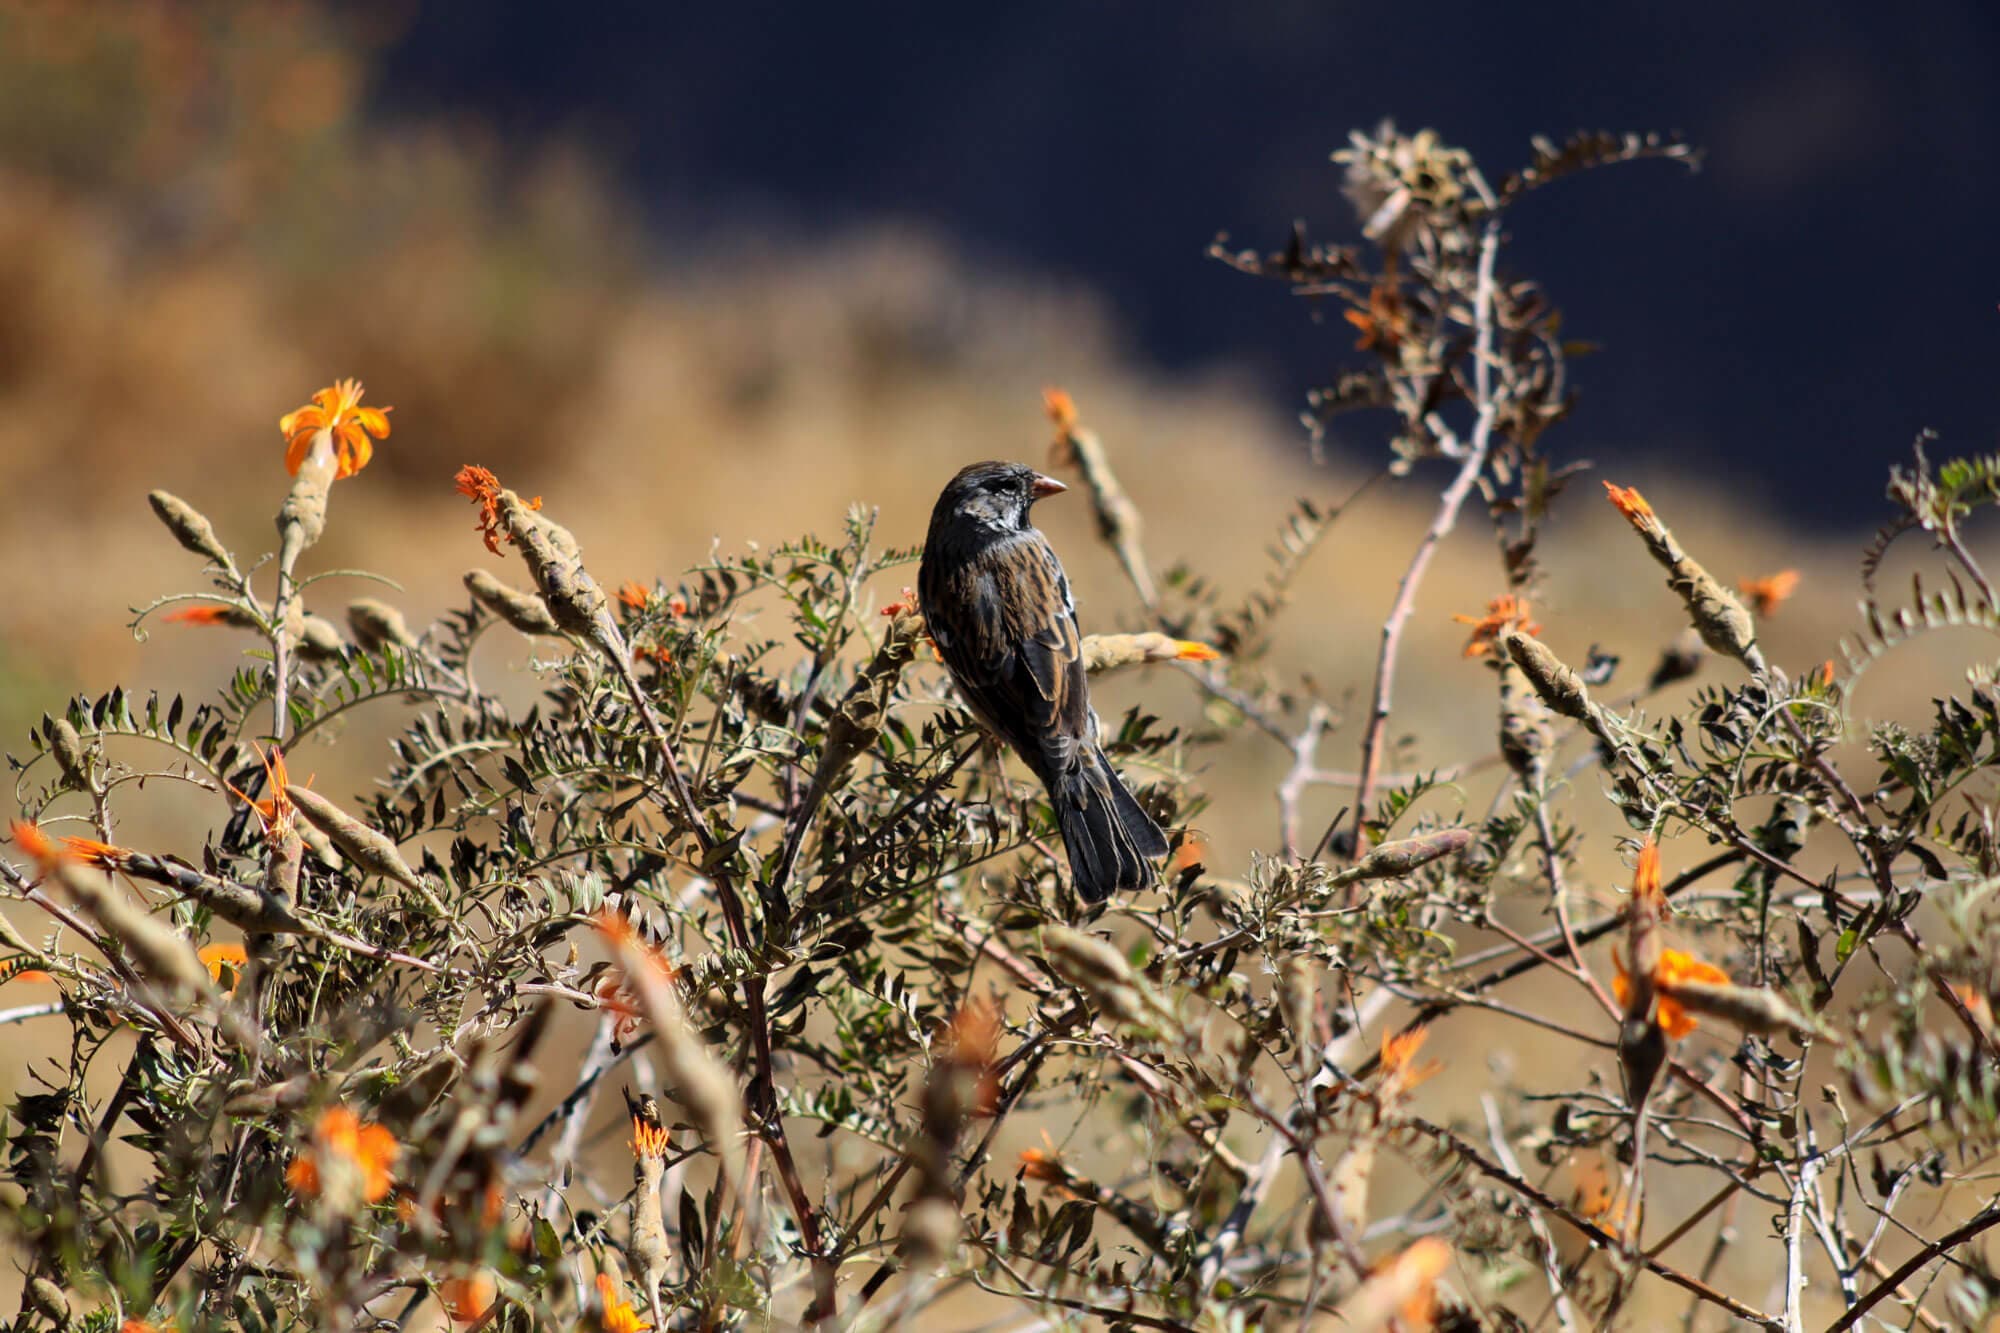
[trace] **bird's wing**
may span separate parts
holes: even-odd
[[[1076,619],[1067,581],[1052,549],[1037,532],[1005,545],[980,553],[954,572],[942,594],[963,609],[963,616],[933,617],[931,633],[962,691],[983,720],[1045,776],[1066,771],[1095,739]],[[948,620],[952,629],[941,635],[937,629]]]

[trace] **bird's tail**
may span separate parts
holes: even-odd
[[[1057,818],[1071,864],[1077,891],[1086,902],[1102,902],[1116,890],[1149,888],[1157,879],[1152,859],[1164,856],[1168,849],[1167,837],[1124,785],[1101,750],[1096,749],[1050,787]]]

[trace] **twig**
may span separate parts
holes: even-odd
[[[1994,1202],[1965,1223],[1925,1246],[1891,1272],[1826,1329],[1826,1333],[1840,1333],[1857,1324],[1866,1313],[1924,1266],[2000,1223],[2000,1202]]]
[[[1529,1225],[1541,1249],[1544,1271],[1558,1320],[1565,1330],[1574,1330],[1579,1326],[1562,1277],[1561,1264],[1552,1236],[1540,1214],[1529,1208],[1527,1215]],[[1508,1141],[1497,1103],[1490,1094],[1482,1094],[1481,1101],[1488,1127],[1489,1141],[1500,1164],[1519,1178],[1523,1173]]]
[[[1372,705],[1362,743],[1359,777],[1353,809],[1355,855],[1362,850],[1363,827],[1381,762],[1382,744],[1389,718],[1400,640],[1429,564],[1444,537],[1454,528],[1462,505],[1472,493],[1487,463],[1498,406],[1490,391],[1489,370],[1493,339],[1494,271],[1499,241],[1498,222],[1488,221],[1482,239],[1474,308],[1477,333],[1474,361],[1478,390],[1477,417],[1460,471],[1443,493],[1430,525],[1409,562],[1384,625],[1376,669]],[[1313,860],[1323,855],[1336,833],[1337,821],[1330,822],[1314,849]]]

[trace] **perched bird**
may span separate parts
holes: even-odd
[[[919,595],[928,630],[961,693],[979,720],[1016,750],[1045,786],[1057,816],[1079,894],[1088,902],[1102,902],[1115,890],[1148,888],[1157,876],[1151,861],[1169,850],[1164,833],[1126,789],[1099,746],[1099,722],[1090,705],[1079,631],[1069,585],[1054,550],[1029,520],[1033,503],[1068,488],[1022,464],[991,461],[965,467],[946,485],[933,510],[920,571]]]

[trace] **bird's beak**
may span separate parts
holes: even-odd
[[[1031,493],[1035,499],[1044,498],[1065,492],[1068,488],[1065,484],[1049,476],[1037,474],[1031,484]]]

